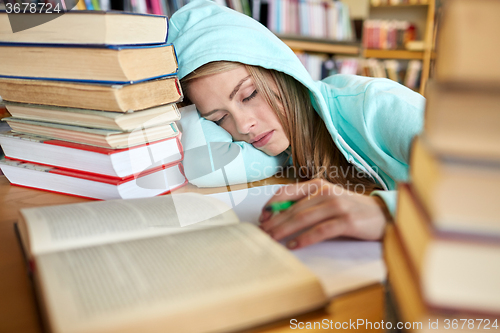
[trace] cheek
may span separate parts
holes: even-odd
[[[243,135],[238,132],[234,123],[231,118],[227,120],[223,122],[225,123],[219,125],[230,134],[234,140],[239,141],[243,141],[245,140]]]

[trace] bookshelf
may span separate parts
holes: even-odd
[[[412,3],[390,4],[389,2],[382,4],[370,4],[369,19],[398,20],[407,20],[415,23],[420,35],[420,39],[425,43],[422,51],[414,51],[395,49],[397,50],[371,49],[363,49],[363,58],[389,59],[406,60],[418,60],[422,61],[422,69],[420,83],[418,88],[418,92],[425,96],[425,86],[430,74],[431,61],[434,57],[433,48],[433,41],[435,22],[435,0],[428,0],[424,3]]]
[[[424,52],[419,51],[397,50],[388,50],[368,49],[363,50],[363,56],[366,58],[392,59],[406,59],[411,60],[413,59],[418,60],[422,60],[424,57]]]
[[[337,54],[357,56],[361,53],[361,45],[357,42],[342,42],[325,39],[313,38],[303,36],[278,34],[277,36],[294,51],[303,52],[316,52],[333,54]]]
[[[397,4],[380,4],[376,5],[370,4],[370,7],[373,8],[388,8],[407,7],[423,7],[428,5],[428,3],[418,3],[414,4],[406,3],[401,3]]]
[[[336,59],[343,59],[350,57],[359,61],[360,66],[367,67],[363,60],[373,58],[383,62],[387,60],[395,60],[399,62],[402,70],[406,67],[415,69],[414,64],[409,65],[409,61],[419,61],[421,65],[420,84],[411,88],[424,95],[426,83],[429,77],[431,62],[434,57],[433,48],[435,5],[435,0],[420,1],[419,3],[412,3],[390,4],[389,0],[375,6],[372,1],[365,0],[367,19],[409,21],[417,27],[417,39],[423,42],[423,48],[415,50],[398,49],[376,49],[364,48],[360,42],[344,42],[293,35],[277,34],[294,52],[315,55],[324,59],[332,56]]]

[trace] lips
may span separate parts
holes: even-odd
[[[274,130],[267,132],[260,135],[255,138],[251,142],[251,143],[255,148],[259,148],[265,146],[273,136]]]

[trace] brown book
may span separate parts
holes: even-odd
[[[55,12],[51,13],[17,13],[10,18],[6,12],[0,12],[0,42],[42,43],[47,44],[107,44],[120,45],[143,44],[157,44],[166,42],[168,26],[166,17],[153,15],[125,13],[118,11],[114,12],[94,11],[78,11],[66,11],[63,15]]]
[[[486,86],[495,85],[500,85],[500,63],[497,58],[500,51],[499,37],[500,25],[499,15],[500,11],[500,2],[492,0],[449,0],[444,3],[443,15],[438,33],[436,66],[435,77],[438,81],[445,82],[465,83],[471,85],[482,84]]]
[[[410,261],[413,266],[421,284],[423,297],[430,305],[441,308],[465,311],[474,311],[483,313],[500,314],[500,271],[498,265],[492,263],[500,263],[500,237],[470,235],[439,231],[434,228],[432,222],[409,184],[400,184],[398,190],[398,204],[396,220],[396,225],[409,256]]]
[[[54,333],[145,332],[232,332],[322,307],[328,302],[318,279],[286,249],[254,225],[247,223],[238,223],[238,217],[228,206],[216,199],[192,193],[185,193],[144,199],[106,201],[22,209],[19,224],[22,245],[34,269],[33,274],[41,308],[49,331]]]
[[[183,97],[177,77],[169,77],[160,79],[146,81],[135,84],[112,85],[102,84],[90,84],[42,80],[32,80],[0,78],[0,95],[4,100],[14,102],[49,105],[106,111],[125,112],[132,110],[139,110],[180,101]]]
[[[391,325],[396,328],[405,329],[405,331],[418,333],[443,332],[490,332],[499,328],[499,323],[497,318],[483,314],[438,309],[428,306],[422,296],[419,285],[419,280],[409,262],[409,257],[398,233],[399,222],[396,222],[396,226],[392,224],[387,227],[384,242],[384,253],[388,270],[388,277],[392,299],[395,301],[396,306],[399,317],[399,322]]]
[[[128,83],[171,75],[177,72],[177,61],[173,44],[165,44],[146,46],[125,46],[87,47],[66,45],[53,47],[40,45],[30,45],[15,44],[4,46],[0,45],[0,76],[23,78],[44,78],[94,82],[123,83]]]
[[[139,127],[129,132],[96,128],[84,127],[45,122],[9,117],[2,120],[7,122],[14,132],[26,134],[31,134],[47,138],[60,140],[99,147],[117,149],[132,147],[160,140],[177,136],[179,131],[175,122],[143,128]]]
[[[438,153],[425,140],[425,136],[416,138],[413,144],[410,160],[410,174],[416,192],[432,219],[434,227],[438,230],[458,233],[500,236],[500,217],[498,205],[500,201],[500,162],[494,162],[481,160],[461,159]]]
[[[175,104],[171,104],[163,105],[135,112],[129,112],[123,113],[71,108],[60,107],[49,105],[45,105],[18,103],[4,101],[5,106],[11,115],[16,118],[71,125],[125,131],[131,131],[138,128],[149,127],[161,124],[165,124],[180,120],[180,112]],[[2,106],[0,104],[0,111]]]
[[[427,85],[426,94],[427,100],[425,118],[425,138],[434,148],[442,153],[464,157],[469,157],[500,160],[500,95],[496,92],[486,90],[468,89],[447,86],[431,80]]]

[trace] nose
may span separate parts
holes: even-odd
[[[233,115],[235,121],[236,129],[240,134],[249,134],[251,130],[256,124],[256,120],[254,116],[249,112],[238,112],[237,114]]]

